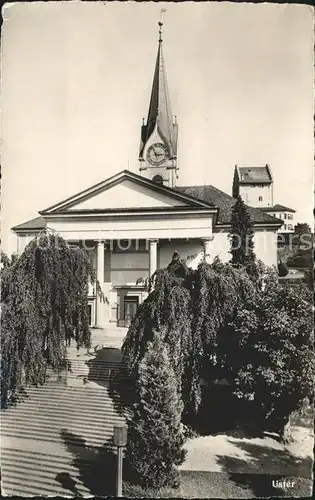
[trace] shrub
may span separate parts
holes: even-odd
[[[289,432],[284,438],[284,430],[288,431],[289,418],[291,413],[301,407],[306,397],[312,397],[314,378],[314,349],[312,308],[310,304],[304,300],[302,290],[293,286],[282,286],[274,283],[267,286],[251,309],[238,314],[230,326],[230,334],[234,337],[233,356],[229,359],[234,372],[235,393],[239,398],[252,402],[252,406],[258,410],[256,414],[261,416],[261,420],[256,422],[256,425],[262,427],[270,422],[285,440],[289,437]]]
[[[152,342],[148,343],[146,352],[138,367],[139,376],[136,386],[136,402],[132,405],[128,420],[128,441],[126,455],[137,483],[144,487],[159,488],[166,486],[176,487],[179,483],[179,475],[176,467],[182,463],[185,457],[183,429],[181,423],[181,415],[183,407],[178,394],[176,377],[169,360],[167,348],[157,333]]]
[[[278,265],[278,273],[280,277],[284,277],[288,274],[289,270],[287,264],[281,260],[280,261]]]

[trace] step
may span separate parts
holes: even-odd
[[[60,395],[65,394],[73,396],[77,395],[82,396],[83,393],[87,394],[91,397],[100,397],[107,396],[115,388],[108,385],[100,385],[97,387],[91,385],[83,387],[67,387],[66,385],[58,383],[53,384],[46,384],[41,386],[35,387],[28,387],[26,390],[26,396],[29,394],[33,394],[49,392],[50,394],[54,393]]]
[[[26,477],[31,476],[34,481],[36,476],[36,483],[45,480],[46,482],[54,480],[55,476],[61,472],[61,468],[59,464],[57,464],[52,468],[43,468],[42,464],[34,462],[30,463],[23,463],[19,462],[15,464],[9,462],[7,459],[2,466],[2,473],[4,478],[21,477]],[[80,471],[75,467],[70,465],[66,466],[63,463],[62,468],[62,473],[67,473],[80,482]],[[71,459],[68,460],[71,462]]]
[[[44,402],[41,406],[35,400],[26,404],[21,404],[21,408],[16,408],[14,412],[12,409],[5,410],[0,414],[1,416],[0,421],[3,421],[14,418],[14,415],[22,414],[34,414],[34,416],[39,415],[62,414],[66,417],[69,418],[78,412],[78,406],[72,402],[65,403],[61,402],[61,404],[49,402],[51,403]],[[95,415],[96,418],[104,414],[117,414],[117,416],[121,416],[123,414],[124,408],[121,404],[116,406],[112,404],[96,405],[92,405],[92,404],[79,407],[79,411],[86,416],[91,415]]]
[[[97,359],[97,355],[93,353],[93,355],[84,354],[80,355],[72,356],[67,356],[66,360],[70,363],[75,362],[84,362],[88,363],[92,366],[94,366],[98,364],[101,365],[115,366],[120,367],[124,364],[121,359],[117,357],[116,359]]]
[[[69,456],[68,452],[61,454],[63,455],[44,453],[40,452],[31,450],[23,450],[11,447],[10,448],[3,447],[1,450],[1,457],[5,456],[6,457],[12,456],[13,457],[20,457],[24,460],[38,460],[42,463],[49,462],[53,462],[61,465],[69,463],[69,457],[72,460],[76,458],[75,456]],[[97,455],[100,450],[98,448],[88,447],[87,452],[91,454],[88,459],[80,458],[80,462],[87,464],[93,461],[94,457],[98,461]],[[75,453],[82,454],[82,446],[78,446],[77,449],[73,444],[71,454]],[[111,449],[111,444],[105,448],[107,449]],[[114,452],[115,455],[115,449]]]
[[[65,424],[65,422],[61,420],[52,422],[42,420],[34,422],[30,425],[25,419],[24,421],[7,422],[1,423],[1,431],[3,435],[8,431],[16,432],[20,431],[21,433],[26,432],[46,432],[49,434],[56,433],[59,435]],[[112,433],[115,425],[123,423],[123,420],[107,420],[100,424],[93,422],[83,424],[80,422],[74,422],[68,423],[68,427],[71,428],[71,432],[79,434],[87,434],[91,437],[99,437],[106,433]]]
[[[58,496],[62,498],[73,498],[74,494],[57,484],[49,488],[49,486],[33,484],[29,485],[25,484],[24,478],[21,480],[14,478],[7,483],[2,485],[2,493],[6,496],[19,496],[24,497],[37,496],[35,497],[44,496]],[[80,486],[78,486],[78,491],[80,491]],[[92,496],[90,492],[89,496]]]
[[[75,482],[77,487],[84,491],[85,493],[89,494],[89,490],[82,484],[80,476],[80,471],[76,468],[72,466],[64,467],[63,465],[62,470],[58,465],[53,469],[44,471],[37,469],[37,464],[40,468],[40,464],[33,463],[33,464],[20,470],[18,468],[8,464],[2,467],[4,480],[3,485],[4,487],[12,481],[12,479],[17,480],[21,479],[21,484],[29,485],[32,482],[36,488],[40,485],[55,487],[58,489],[61,488],[60,483],[56,480],[56,476],[61,473],[67,473]]]
[[[17,464],[19,460],[24,461],[27,463],[33,463],[38,462],[44,466],[45,468],[45,464],[49,465],[50,464],[55,465],[59,467],[67,466],[70,462],[73,457],[67,454],[57,455],[52,455],[35,451],[27,450],[16,449],[9,447],[11,448],[1,448],[1,459],[8,460],[12,459]],[[79,452],[81,449],[79,446]]]
[[[104,392],[96,394],[91,392],[93,391],[88,391],[88,387],[83,387],[84,391],[83,393],[73,392],[72,394],[72,389],[77,391],[78,387],[71,387],[67,388],[70,393],[61,392],[54,390],[50,390],[48,386],[46,389],[30,392],[28,393],[28,397],[26,396],[21,402],[27,401],[32,399],[35,400],[41,399],[44,400],[45,398],[50,399],[55,401],[69,398],[74,401],[82,400],[82,397],[86,402],[87,398],[89,402],[94,402],[98,403],[103,401],[105,402],[113,400],[104,386]]]
[[[71,392],[73,395],[82,393],[83,392],[88,392],[92,397],[92,395],[96,397],[107,393],[106,387],[92,388],[76,387],[67,388],[66,386],[62,385],[56,383],[55,385],[51,385],[47,386],[46,384],[36,387],[26,387],[26,393],[28,394],[42,392],[50,392],[50,393],[54,392],[58,394],[67,393]]]
[[[16,454],[12,454],[10,455],[2,453],[1,455],[2,473],[9,469],[21,467],[21,470],[28,470],[38,466],[41,469],[37,471],[44,475],[48,473],[60,472],[62,468],[62,472],[70,472],[78,475],[78,465],[73,465],[77,463],[77,457],[62,457],[55,461],[53,458],[33,457],[28,456],[22,457]],[[90,460],[83,460],[79,458],[80,462],[80,466],[87,466],[94,463],[97,463],[99,452],[99,450],[96,450],[95,457]]]
[[[112,433],[115,425],[124,423],[121,421],[113,421],[109,420],[100,425],[94,426],[92,421],[90,424],[81,425],[80,422],[62,422],[60,426],[58,421],[50,425],[48,421],[35,422],[30,425],[27,421],[19,422],[1,422],[1,434],[5,436],[7,432],[14,432],[22,434],[27,433],[29,434],[34,433],[39,433],[44,435],[49,434],[56,434],[59,436],[63,429],[67,428],[70,431],[79,435],[84,434],[92,437],[94,436],[98,438],[104,434]],[[93,431],[91,428],[93,425]]]
[[[12,430],[8,430],[2,433],[3,436],[13,438],[20,438],[27,439],[32,441],[58,443],[60,443],[62,440],[60,433],[52,434],[36,432],[29,432],[26,434],[16,432]],[[84,448],[92,446],[103,448],[107,441],[108,447],[112,446],[111,441],[113,432],[104,433],[102,438],[96,439],[98,438],[80,437],[78,440],[69,438],[68,443],[79,447],[80,446]],[[81,439],[84,440],[84,444],[82,444]]]
[[[63,408],[60,408],[59,411],[41,412],[33,413],[35,412],[25,409],[21,408],[16,410],[16,412],[1,416],[0,422],[4,422],[13,420],[17,421],[23,419],[28,419],[32,416],[37,419],[45,419],[49,418],[53,420],[58,420],[62,419],[69,418],[69,414],[65,412]],[[85,413],[80,412],[80,421],[85,422],[91,422],[97,424],[97,422],[100,422],[111,418],[117,420],[123,420],[123,415],[118,413],[115,409],[106,407],[102,412],[94,413],[93,412]]]
[[[0,414],[6,414],[11,413],[15,410],[17,412],[19,408],[34,407],[39,407],[38,411],[40,411],[43,406],[53,409],[60,406],[62,404],[65,409],[73,410],[79,408],[83,411],[87,411],[91,409],[100,410],[104,409],[106,407],[112,408],[116,407],[120,408],[122,405],[122,401],[114,401],[110,398],[99,399],[95,400],[87,398],[83,401],[78,398],[72,398],[67,400],[63,400],[63,398],[51,397],[39,397],[41,396],[35,397],[35,396],[27,400],[19,403],[19,406],[15,407],[10,407],[6,409],[1,410]]]
[[[119,420],[124,418],[124,413],[121,409],[120,413],[113,408],[106,408],[95,410],[92,408],[83,412],[81,408],[80,414],[76,412],[74,407],[66,409],[62,408],[55,410],[52,408],[46,408],[39,411],[38,407],[33,408],[27,407],[29,408],[22,408],[13,413],[13,412],[2,415],[0,421],[1,423],[10,422],[19,419],[27,419],[28,423],[31,418],[38,420],[42,418],[46,419],[51,418],[57,420],[61,419],[70,421],[73,420],[78,419],[83,422],[99,422],[105,419],[115,419]]]
[[[5,433],[5,429],[10,430],[20,429],[23,431],[37,431],[38,429],[49,432],[57,432],[66,426],[71,426],[71,430],[74,432],[88,432],[91,436],[95,435],[97,436],[106,430],[112,430],[116,423],[122,423],[122,420],[118,420],[108,419],[101,423],[94,423],[92,418],[90,422],[81,423],[81,421],[67,422],[61,419],[52,421],[50,423],[48,419],[37,419],[30,423],[30,419],[23,419],[18,421],[14,420],[1,422],[1,432]]]

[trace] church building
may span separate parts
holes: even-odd
[[[157,56],[147,119],[141,129],[139,156],[139,173],[123,170],[87,189],[38,212],[40,216],[12,228],[17,237],[17,252],[21,253],[29,241],[46,227],[57,232],[70,243],[79,245],[90,254],[99,281],[108,300],[104,303],[96,295],[91,286],[89,301],[91,326],[104,327],[110,324],[128,326],[138,307],[147,295],[144,284],[144,280],[169,263],[175,250],[192,266],[196,267],[203,259],[210,263],[217,255],[224,261],[230,260],[228,235],[234,198],[211,185],[196,185],[184,186],[180,184],[180,166],[177,161],[177,143],[179,128],[176,118],[172,115],[163,54],[162,25],[160,21]],[[257,257],[268,265],[277,265],[277,239],[276,232],[283,222],[254,207],[247,207],[255,228],[255,250]]]

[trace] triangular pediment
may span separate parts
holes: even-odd
[[[178,207],[209,207],[209,204],[206,203],[164,186],[158,186],[151,181],[136,174],[127,171],[123,171],[98,184],[63,201],[39,213],[45,214],[65,212],[94,211],[104,211],[124,209],[153,208],[151,209]]]

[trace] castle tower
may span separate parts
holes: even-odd
[[[139,157],[140,166],[139,169],[142,175],[157,183],[172,187],[176,186],[177,170],[177,149],[178,127],[176,118],[172,115],[168,90],[163,52],[162,28],[163,24],[160,20],[159,25],[159,32],[158,49],[153,81],[148,115],[146,123],[142,123]]]

